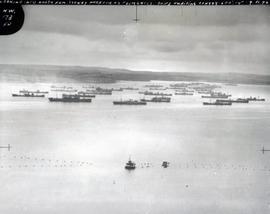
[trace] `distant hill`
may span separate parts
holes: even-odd
[[[136,71],[124,69],[115,69],[99,67],[62,66],[46,65],[14,65],[0,64],[0,81],[3,82],[7,81],[11,82],[76,82],[89,83],[93,82],[112,83],[120,80],[133,81],[148,81],[152,80],[175,81],[196,81],[219,82],[228,83],[251,84],[259,84],[270,85],[270,75],[245,74],[239,73],[205,73],[173,72],[162,72],[140,71]]]

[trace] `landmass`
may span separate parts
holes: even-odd
[[[235,73],[202,73],[198,72],[194,73],[188,72],[163,72],[143,71],[139,71],[124,69],[119,69],[100,67],[67,66],[51,65],[22,65],[0,64],[0,82],[5,82],[73,82],[92,83],[90,82],[111,83],[119,81],[149,81],[153,80],[172,81],[197,81],[214,82],[238,84],[245,84],[270,85],[270,75],[253,74]]]

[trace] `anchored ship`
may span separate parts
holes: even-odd
[[[139,88],[127,87],[122,87],[119,89],[126,90],[139,90]]]
[[[54,98],[52,97],[48,98],[50,102],[63,102],[72,103],[76,102],[74,103],[84,102],[88,102],[88,103],[92,101],[92,99],[88,98],[83,98],[79,95],[76,94],[74,95],[63,94],[61,98]]]
[[[223,93],[220,92],[216,93],[212,93],[209,95],[203,95],[200,97],[205,98],[216,98],[214,99],[219,98],[227,98],[231,96],[232,95],[230,95]]]
[[[24,90],[20,90],[19,93],[28,93],[41,94],[47,94],[50,92],[46,91],[39,91],[41,90],[31,91],[27,90],[23,89]]]
[[[113,101],[113,104],[116,105],[144,105],[148,104],[144,101],[133,100],[129,99],[131,100],[127,100],[121,101],[123,100],[119,101]]]
[[[148,91],[143,91],[145,92],[139,92],[139,94],[141,94],[153,96],[172,96],[172,94],[164,93],[156,92],[156,93]]]
[[[227,105],[232,105],[232,103],[230,102],[220,102],[217,101],[213,102],[203,102],[203,105],[216,105],[220,106]]]
[[[45,97],[45,95],[43,94],[36,94],[31,92],[27,92],[21,93],[21,92],[17,94],[12,94],[13,97]]]
[[[154,97],[151,99],[141,99],[142,102],[170,102],[171,100],[171,98],[169,97]]]
[[[217,102],[224,102],[239,103],[249,103],[249,100],[247,99],[239,98],[235,100],[230,99],[226,100],[227,99],[217,99]]]
[[[247,100],[252,101],[265,101],[265,98],[258,98],[254,97],[251,97],[247,98]]]
[[[192,96],[194,94],[191,92],[175,92],[175,95],[187,95]]]
[[[106,89],[98,87],[94,90],[87,90],[86,89],[87,93],[91,94],[100,95],[112,95],[112,90],[110,89]]]
[[[77,93],[79,94],[78,95],[83,98],[95,98],[95,95],[85,92],[81,91]]]

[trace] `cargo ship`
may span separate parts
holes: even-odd
[[[24,90],[20,90],[19,93],[28,93],[41,94],[47,94],[50,92],[46,91],[39,91],[41,90],[31,91],[27,90],[23,89]]]
[[[227,99],[217,99],[217,102],[224,102],[239,103],[249,103],[249,100],[247,99],[239,98],[235,100],[230,99],[226,100]]]
[[[78,95],[81,97],[86,98],[95,98],[95,95],[87,93],[87,92],[80,91],[79,93],[78,91]]]
[[[133,100],[129,99],[131,100],[127,100],[121,101],[123,100],[119,101],[113,101],[113,104],[116,105],[145,105],[148,103],[144,101]]]
[[[68,88],[54,88],[56,89],[52,89],[51,91],[56,92],[65,92],[74,93],[78,91],[79,90]]]
[[[119,89],[124,90],[139,90],[139,88],[127,87],[122,87]]]
[[[216,105],[220,106],[227,105],[225,106],[230,105],[231,107],[232,103],[233,102],[220,102],[217,101],[213,102],[203,102],[203,105]]]
[[[175,92],[175,95],[187,95],[192,96],[195,95],[191,92]]]
[[[258,98],[254,97],[251,97],[247,98],[247,100],[252,101],[265,101],[265,98]]]
[[[167,90],[169,88],[165,87],[167,88],[149,88],[149,90]]]
[[[232,95],[230,95],[223,93],[220,92],[216,93],[212,93],[209,95],[203,95],[200,97],[205,98],[216,98],[214,99],[219,98],[227,98],[231,96]]]
[[[37,94],[30,92],[26,92],[24,93],[12,94],[13,97],[45,97],[45,95],[43,94]]]
[[[165,102],[169,103],[171,100],[171,98],[169,97],[154,97],[151,99],[142,99],[139,101],[146,102]]]
[[[98,87],[94,90],[87,90],[86,89],[87,93],[91,94],[100,95],[112,95],[112,90],[110,89],[105,89]]]
[[[172,96],[172,94],[165,93],[155,92],[145,91],[143,92],[139,92],[139,94],[141,94],[153,96]]]
[[[83,98],[79,95],[76,94],[74,95],[63,94],[61,98],[54,98],[52,97],[48,98],[50,102],[60,102],[75,103],[84,102],[88,102],[88,103],[92,101],[92,99],[88,98]]]
[[[162,85],[158,85],[153,84],[149,85],[145,85],[144,87],[156,88],[160,88],[164,86]]]

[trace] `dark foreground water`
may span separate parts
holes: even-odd
[[[87,213],[107,214],[146,213],[150,214],[185,213],[222,213],[265,214],[270,212],[270,152],[263,155],[261,151],[263,145],[270,150],[270,87],[242,85],[236,86],[223,86],[222,91],[232,93],[234,97],[260,96],[266,98],[267,102],[256,102],[248,104],[233,104],[233,106],[203,106],[200,95],[188,96],[174,96],[170,104],[151,103],[146,106],[113,106],[112,101],[127,98],[140,98],[136,91],[114,92],[112,96],[99,96],[90,103],[49,103],[46,98],[11,98],[11,93],[23,89],[48,89],[51,84],[41,83],[0,83],[0,145],[10,144],[12,148],[10,152],[0,149],[0,214],[46,214],[50,213],[81,214]],[[120,83],[102,86],[118,88],[124,86],[142,87],[146,83],[138,82],[120,82]],[[130,156],[137,164],[137,170],[130,172],[124,170],[124,165]],[[165,160],[171,163],[169,168],[163,169],[160,164]],[[83,84],[68,84],[80,88]],[[164,85],[170,84],[164,81]]]

